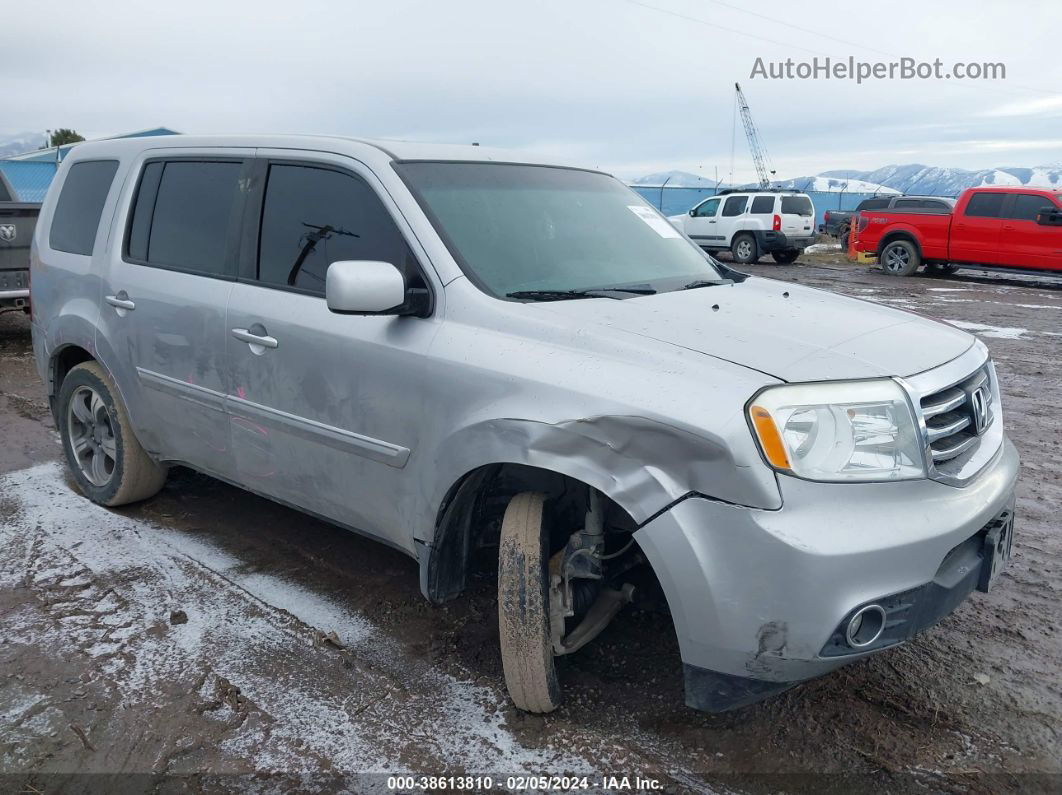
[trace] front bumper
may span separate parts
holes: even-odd
[[[753,509],[694,496],[684,500],[642,527],[635,536],[662,584],[674,621],[687,680],[687,704],[716,712],[752,702],[903,640],[948,614],[969,592],[968,557],[945,559],[1011,507],[1019,463],[1014,446],[1005,438],[996,456],[981,474],[961,489],[931,480],[873,484],[823,484],[779,476],[784,507],[775,511]],[[900,635],[860,651],[837,646],[836,630],[861,606],[896,596],[898,604],[915,592],[923,595],[918,611]],[[938,600],[927,596],[940,587],[949,593]]]

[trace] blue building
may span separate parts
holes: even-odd
[[[9,200],[23,202],[42,202],[61,161],[71,149],[78,145],[74,143],[56,147],[51,147],[21,154],[5,159],[0,159],[0,195],[5,191],[11,195]],[[180,134],[168,128],[160,127],[111,137],[122,138]]]

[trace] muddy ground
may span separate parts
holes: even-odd
[[[224,791],[235,788],[274,791],[387,790],[387,773],[493,775],[500,786],[508,774],[585,774],[592,789],[604,789],[603,775],[654,777],[669,792],[1057,790],[1062,780],[1062,534],[1062,421],[1062,280],[965,272],[946,278],[890,278],[826,252],[785,268],[765,262],[749,270],[943,318],[979,334],[992,350],[1002,380],[1007,427],[1023,458],[1014,560],[991,595],[975,593],[951,616],[910,644],[857,663],[756,706],[717,717],[684,708],[678,652],[669,623],[656,613],[625,612],[600,640],[568,660],[562,673],[568,701],[551,717],[517,714],[505,701],[491,582],[482,581],[460,602],[436,609],[421,599],[415,562],[392,550],[189,471],[175,470],[162,494],[145,504],[111,512],[75,496],[59,462],[61,450],[32,364],[28,321],[19,314],[0,318],[0,791]]]

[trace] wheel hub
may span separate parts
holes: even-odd
[[[71,397],[67,414],[67,428],[71,449],[78,469],[84,478],[98,488],[108,484],[114,475],[117,457],[116,440],[107,407],[100,395],[92,387],[84,386],[77,389]]]

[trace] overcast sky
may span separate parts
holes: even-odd
[[[780,179],[840,168],[869,169],[895,162],[976,168],[1062,163],[1062,2],[1007,3],[893,0],[888,3],[709,0],[336,0],[129,2],[122,0],[34,3],[5,0],[0,28],[0,134],[72,126],[88,138],[163,125],[185,132],[308,132],[485,144],[534,150],[629,177],[672,168],[727,178],[734,148],[734,179],[752,179],[752,164],[739,122],[735,149],[733,83],[740,80]],[[921,60],[1005,63],[1005,81],[907,81],[769,80],[750,78],[755,61],[809,60],[815,57],[888,61],[905,55]]]

